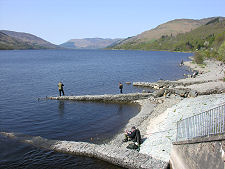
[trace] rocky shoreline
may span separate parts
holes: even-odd
[[[206,61],[204,68],[189,62],[185,62],[185,65],[200,72],[195,78],[188,78],[175,81],[159,81],[155,83],[141,82],[134,82],[133,85],[153,88],[156,90],[152,93],[144,93],[122,94],[117,95],[75,96],[53,97],[47,97],[47,99],[64,100],[89,101],[106,102],[131,102],[141,104],[141,110],[135,117],[131,118],[126,126],[110,141],[100,145],[85,143],[78,144],[81,142],[59,141],[49,141],[45,139],[41,139],[44,146],[45,142],[53,150],[63,152],[85,155],[101,159],[123,167],[134,168],[144,168],[160,166],[160,168],[166,168],[169,160],[172,142],[176,141],[176,122],[183,118],[185,118],[209,109],[217,105],[225,102],[225,88],[224,75],[225,65],[217,61]],[[140,148],[140,152],[133,150],[127,150],[126,147],[130,142],[122,142],[124,136],[123,129],[129,129],[133,126],[136,126],[141,132],[142,137],[144,141]],[[14,134],[0,133],[9,137],[14,137]],[[32,140],[29,140],[25,142],[32,144]],[[142,158],[146,159],[143,163],[147,165],[140,164],[143,162]],[[124,152],[126,156],[123,155]]]
[[[141,132],[144,142],[140,148],[140,153],[147,154],[154,158],[168,163],[172,146],[172,142],[176,141],[176,122],[183,118],[191,116],[200,113],[218,105],[218,104],[225,103],[225,86],[224,77],[225,65],[217,61],[206,60],[204,68],[191,62],[185,62],[184,64],[189,67],[194,71],[199,71],[200,73],[194,78],[188,78],[175,81],[159,81],[155,83],[141,82],[134,82],[133,85],[138,86],[148,87],[156,89],[147,99],[133,101],[141,105],[141,111],[127,123],[124,129],[129,129],[133,126],[136,126]],[[121,148],[126,148],[128,143],[122,143],[121,141],[124,137],[123,131],[114,137],[108,144]]]
[[[172,142],[176,141],[176,122],[180,120],[200,113],[210,109],[220,104],[225,103],[225,86],[224,77],[225,65],[217,61],[206,60],[204,68],[191,62],[185,62],[185,65],[191,68],[192,70],[201,72],[194,78],[181,79],[177,81],[159,81],[155,83],[151,83],[135,82],[134,85],[143,86],[148,86],[157,89],[158,95],[159,97],[149,101],[156,103],[154,109],[147,120],[143,122],[143,133],[145,138],[147,138],[140,148],[140,153],[147,154],[155,158],[168,162],[172,145]]]
[[[92,158],[97,158],[102,160],[107,161],[113,164],[127,168],[134,169],[138,168],[139,169],[157,168],[161,168],[163,169],[167,167],[167,163],[163,161],[159,160],[157,160],[148,155],[140,153],[136,151],[132,151],[127,149],[122,149],[117,147],[113,147],[109,145],[105,144],[103,144],[99,145],[85,142],[65,141],[55,140],[50,140],[43,138],[39,136],[33,137],[35,136],[29,136],[18,134],[12,133],[0,132],[1,135],[26,143],[30,144],[34,146],[44,148],[50,150],[57,151],[55,152],[67,153],[75,155],[91,157]]]
[[[176,122],[185,117],[191,116],[195,114],[211,108],[218,104],[225,102],[225,82],[223,82],[225,65],[217,61],[213,61],[207,60],[205,64],[204,68],[191,62],[185,62],[184,64],[189,67],[194,71],[198,71],[200,73],[194,78],[187,78],[174,81],[159,81],[154,83],[144,82],[134,82],[132,85],[142,87],[148,87],[156,90],[152,93],[135,94],[111,95],[86,96],[70,98],[62,97],[62,99],[71,99],[78,100],[82,98],[82,101],[108,101],[112,102],[119,101],[127,101],[137,103],[141,105],[141,111],[134,117],[130,119],[128,123],[123,129],[129,129],[133,126],[136,126],[141,132],[144,142],[140,148],[140,153],[148,155],[154,158],[168,163],[172,144],[175,140],[176,132]],[[121,133],[118,133],[112,140],[105,144],[110,147],[116,147],[124,151],[129,143],[123,143],[124,134],[122,129]],[[53,99],[61,99],[59,98],[50,98]]]

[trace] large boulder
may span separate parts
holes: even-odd
[[[197,97],[198,96],[198,92],[194,90],[192,90],[188,93],[188,97]]]
[[[165,89],[160,89],[158,90],[157,90],[153,92],[153,96],[156,98],[157,97],[162,97],[164,95]]]
[[[174,93],[182,97],[186,97],[187,95],[187,91],[184,89],[176,89],[175,88]]]

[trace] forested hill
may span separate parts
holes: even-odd
[[[118,44],[115,45],[110,48],[115,49],[127,49],[148,50],[174,50],[174,48],[166,48],[164,47],[160,48],[161,44],[162,43],[157,44],[161,38],[161,40],[169,39],[167,38],[171,36],[171,39],[175,39],[179,34],[179,36],[189,32],[191,32],[198,28],[207,24],[208,22],[210,25],[210,22],[218,19],[220,20],[225,18],[219,17],[220,18],[214,17],[211,18],[207,18],[198,20],[188,19],[177,19],[160,25],[155,28],[148,31],[146,31],[136,36],[128,38]]]
[[[215,17],[211,18],[200,20],[201,24],[196,28],[189,31],[183,33],[181,32],[175,35],[174,33],[161,35],[158,39],[153,39],[150,41],[142,40],[134,40],[136,41],[131,40],[127,42],[127,39],[119,44],[117,44],[109,49],[126,49],[149,50],[155,50],[178,51],[182,52],[186,51],[191,52],[195,52],[195,61],[198,63],[203,63],[204,58],[214,58],[221,61],[225,62],[225,17]],[[158,30],[161,27],[157,27]],[[172,30],[169,31],[172,32]],[[166,31],[161,31],[164,32]],[[135,38],[130,38],[133,39]]]
[[[62,47],[60,47],[42,39],[34,35],[26,33],[10,31],[6,30],[0,30],[0,50],[4,50],[19,49],[58,49]]]
[[[142,43],[142,47],[143,49],[156,50],[161,50],[182,51],[194,51],[202,49],[212,48],[216,48],[220,46],[222,41],[224,40],[225,26],[225,19],[219,18],[217,18],[209,22],[204,25],[197,28],[189,32],[181,34],[179,34],[176,36],[170,36],[166,35],[161,36],[161,38],[151,43],[147,44]]]

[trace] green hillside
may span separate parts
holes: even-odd
[[[149,44],[159,39],[163,36],[176,36],[183,33],[189,32],[205,24],[214,19],[215,18],[206,18],[204,19],[197,20],[191,19],[176,19],[165,23],[160,25],[155,28],[144,32],[138,35],[131,37],[128,38],[113,46],[112,48],[115,49],[130,49],[145,50],[149,50],[148,45]]]
[[[207,49],[213,47],[217,47],[222,44],[217,39],[222,35],[225,30],[225,20],[223,20],[215,19],[214,21],[210,21],[209,23],[189,32],[183,34],[179,34],[176,36],[163,36],[158,40],[155,41],[151,43],[148,43],[142,44],[146,50],[161,50],[182,51],[194,51],[202,49]]]
[[[153,40],[139,42],[131,40],[125,42],[127,43],[122,43],[113,47],[115,49],[126,49],[149,50],[162,50],[171,51],[190,52],[194,52],[196,53],[195,57],[197,62],[200,63],[202,62],[204,58],[208,58],[213,57],[219,60],[225,61],[224,50],[225,52],[225,18],[219,17],[211,19],[207,22],[200,26],[188,32],[182,33],[175,35],[171,33],[170,35],[166,34],[157,39]]]
[[[194,58],[196,63],[200,63],[201,64],[205,58],[214,58],[218,60],[223,61],[225,64],[225,29],[224,31],[216,35],[214,41],[213,39],[212,43],[207,46],[203,47],[199,50],[195,52]]]
[[[170,36],[162,36],[160,39],[148,44],[143,45],[145,49],[150,50],[158,50],[179,51],[187,51],[196,52],[195,56],[196,62],[201,63],[204,59],[205,58],[215,58],[219,60],[225,61],[224,52],[223,54],[224,49],[225,35],[225,19],[215,18],[217,19],[215,19],[200,27],[190,32],[182,34],[177,35],[176,37]]]

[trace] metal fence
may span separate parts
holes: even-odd
[[[193,116],[177,122],[177,136],[176,140],[179,141],[189,140],[196,137],[202,137],[219,134],[224,133],[225,133],[225,102],[217,107],[209,110],[200,114]]]

